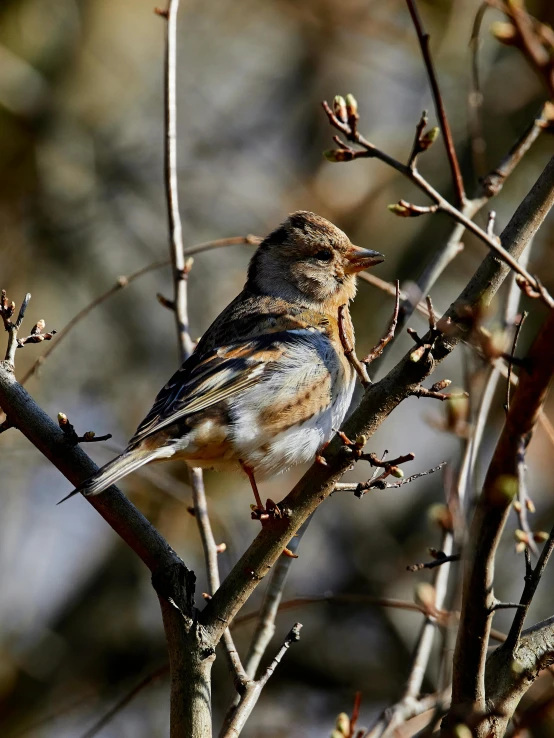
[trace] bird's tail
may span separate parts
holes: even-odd
[[[81,493],[86,496],[91,496],[98,495],[120,479],[160,456],[167,456],[167,451],[162,448],[154,450],[142,450],[135,448],[126,451],[102,467],[92,476],[56,504],[60,504],[76,494]]]

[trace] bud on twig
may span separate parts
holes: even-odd
[[[421,136],[419,143],[420,151],[424,152],[429,149],[439,136],[440,132],[439,127],[435,126]]]
[[[349,149],[331,149],[323,152],[323,156],[329,161],[335,163],[345,162],[353,160],[355,157],[355,152]]]
[[[404,478],[404,472],[400,467],[396,466],[390,466],[388,470],[393,477],[400,479]]]
[[[333,111],[337,119],[342,123],[347,123],[348,119],[347,107],[345,99],[341,95],[336,95],[333,101]]]
[[[346,107],[348,119],[351,125],[359,120],[358,105],[357,101],[352,94],[347,94],[345,102],[346,102]]]

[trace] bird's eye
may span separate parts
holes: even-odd
[[[332,259],[332,255],[331,251],[323,249],[316,253],[314,258],[319,260],[322,261],[329,261]]]

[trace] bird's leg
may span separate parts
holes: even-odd
[[[243,462],[240,461],[241,466],[246,475],[248,476],[256,502],[256,506],[252,508],[252,517],[255,519],[259,519],[262,521],[269,519],[269,515],[263,505],[257,486],[254,475],[253,470]]]
[[[276,503],[269,499],[267,502],[267,508],[263,506],[254,475],[253,470],[240,460],[240,465],[248,477],[256,500],[256,506],[252,505],[252,518],[260,520],[262,527],[269,519],[277,520],[283,517],[283,513]],[[283,554],[291,558],[297,558],[299,557],[287,548],[284,547]]]

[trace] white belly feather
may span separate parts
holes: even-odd
[[[278,372],[273,372],[254,387],[250,388],[229,408],[233,423],[232,444],[237,457],[253,469],[257,479],[283,472],[291,466],[312,461],[318,451],[333,435],[333,430],[340,426],[351,402],[355,381],[353,372],[346,373],[328,339],[321,334],[305,331],[306,341],[295,345],[289,356],[279,362],[282,366]],[[299,388],[325,379],[330,372],[332,379],[331,387],[332,401],[321,411],[303,422],[275,435],[265,432],[259,419],[265,408],[273,401],[287,399],[294,402],[295,397],[303,395]]]

